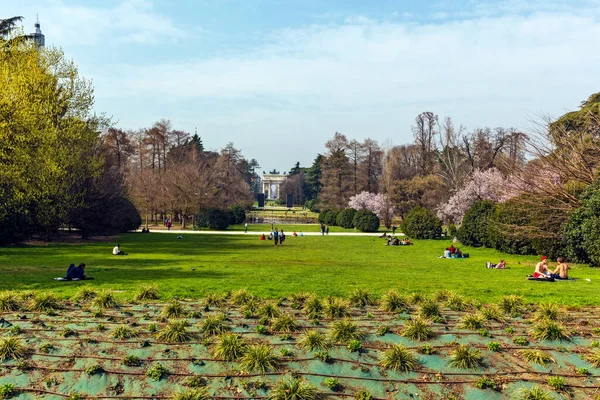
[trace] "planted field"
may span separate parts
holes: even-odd
[[[223,398],[272,398],[277,399],[331,397],[422,399],[497,399],[596,398],[600,376],[600,327],[597,309],[576,307],[567,310],[553,304],[539,305],[527,304],[521,297],[505,296],[496,304],[474,304],[456,293],[441,291],[427,297],[419,295],[403,296],[391,290],[376,301],[367,291],[356,291],[347,299],[298,294],[273,301],[261,299],[244,290],[192,300],[156,301],[156,288],[146,287],[136,293],[137,301],[121,302],[110,292],[97,292],[85,286],[74,300],[60,301],[44,292],[23,297],[7,292],[1,294],[0,394],[20,399],[143,398],[203,399],[214,395]]]

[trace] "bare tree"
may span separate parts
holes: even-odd
[[[435,139],[434,138],[437,133],[438,120],[438,116],[431,112],[424,112],[415,117],[415,124],[412,128],[415,142],[420,151],[420,169],[419,173],[422,175],[427,175],[432,171],[434,162]]]

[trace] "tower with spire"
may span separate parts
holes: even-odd
[[[39,21],[39,15],[36,19],[36,23],[34,25],[35,28],[35,32],[28,35],[29,38],[33,40],[35,44],[39,47],[44,47],[45,45],[45,36],[42,34]]]

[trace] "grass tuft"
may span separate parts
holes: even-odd
[[[111,333],[111,337],[115,339],[126,339],[130,338],[137,337],[137,333],[134,330],[127,326],[119,326],[115,328],[114,328],[112,332]]]
[[[250,372],[264,373],[269,372],[276,371],[279,365],[279,358],[273,353],[273,349],[271,346],[263,344],[249,345],[240,361],[240,365],[243,370]]]
[[[268,302],[263,305],[259,307],[257,312],[259,316],[265,317],[271,319],[269,318],[274,318],[279,316],[281,315],[281,311],[275,303],[271,302]],[[251,300],[244,304],[245,306],[251,303]]]
[[[467,313],[469,314],[465,314],[458,325],[460,328],[472,330],[476,331],[477,330],[484,329],[486,321],[480,314],[473,314]]]
[[[351,293],[349,297],[349,301],[352,306],[357,307],[363,308],[367,306],[372,306],[376,304],[376,301],[374,297],[368,290],[359,288],[355,290]]]
[[[534,325],[530,332],[531,336],[537,340],[564,340],[568,341],[572,338],[566,333],[566,328],[562,325],[552,320],[545,319],[540,322]]]
[[[420,304],[418,311],[418,315],[424,318],[430,319],[434,319],[443,318],[441,313],[441,309],[439,304],[430,299],[424,299]]]
[[[158,340],[160,340],[171,343],[178,343],[187,342],[193,339],[194,335],[187,331],[188,323],[186,320],[172,320],[168,322],[165,328],[160,331],[156,336]]]
[[[323,311],[323,304],[321,300],[317,296],[313,295],[308,298],[305,302],[303,309],[304,314],[311,319],[319,319]]]
[[[454,311],[463,311],[467,308],[468,304],[464,297],[454,292],[450,292],[447,297],[444,303],[448,308]]]
[[[241,306],[245,304],[253,298],[253,296],[247,289],[243,288],[233,292],[231,295],[231,299],[234,304],[238,306]]]
[[[8,291],[0,292],[0,312],[5,312],[18,311],[21,307],[21,305],[18,296],[12,292]]]
[[[502,323],[506,321],[503,311],[498,305],[494,304],[490,304],[482,307],[479,311],[479,315],[483,318],[488,321],[494,321]]]
[[[359,331],[359,327],[355,323],[347,319],[342,320],[331,322],[330,329],[330,337],[332,341],[339,343],[347,342],[351,340],[359,340],[363,339],[364,335],[363,333]]]
[[[183,305],[180,301],[176,300],[172,300],[162,309],[161,315],[165,317],[170,319],[181,318],[185,316],[186,312]]]
[[[328,297],[325,301],[324,308],[323,310],[325,315],[330,318],[344,318],[350,316],[348,308],[348,303],[342,299],[334,297]]]
[[[15,360],[23,358],[27,353],[27,349],[21,340],[21,339],[14,336],[10,336],[0,337],[0,361],[11,359]]]
[[[537,349],[524,349],[526,350],[521,350],[516,353],[526,361],[531,363],[535,363],[543,366],[550,362],[554,362],[554,361],[549,354],[541,350]]]
[[[409,308],[408,301],[406,297],[401,295],[395,290],[390,290],[382,296],[380,306],[383,311],[392,312],[400,312],[407,311]]]
[[[294,332],[298,330],[298,323],[290,314],[284,314],[272,321],[271,329],[275,332],[280,333],[290,333]]]
[[[98,292],[98,291],[87,285],[80,288],[75,296],[75,299],[81,301],[88,301],[93,299],[97,296]]]
[[[520,400],[554,400],[551,394],[545,391],[539,386],[537,385],[531,388],[522,388],[516,392],[517,398]]]
[[[173,400],[207,400],[211,398],[208,393],[208,389],[205,387],[200,388],[190,389],[181,390],[175,393],[171,398]]]
[[[402,331],[401,330],[401,335],[409,339],[418,341],[422,341],[427,340],[433,336],[433,331],[430,324],[426,319],[416,316],[406,322]]]
[[[286,380],[280,380],[272,390],[270,395],[267,399],[271,400],[317,400],[321,397],[318,391],[319,390],[301,378],[296,379]]]
[[[476,369],[484,366],[483,359],[479,350],[474,349],[467,345],[458,345],[450,354],[450,361],[449,365],[454,368],[461,369]]]
[[[146,371],[146,376],[155,381],[158,381],[169,374],[169,371],[163,364],[159,363],[155,363],[150,366]]]
[[[502,297],[500,301],[500,307],[504,313],[513,316],[518,316],[522,314],[524,310],[524,301],[522,297],[515,295],[508,295]]]
[[[50,312],[60,308],[60,304],[59,301],[54,294],[48,293],[40,293],[31,298],[29,307],[31,311],[46,312]]]
[[[220,307],[224,304],[224,299],[222,295],[219,295],[215,293],[208,293],[204,299],[204,303],[206,306],[213,307]]]
[[[247,348],[246,344],[242,337],[237,334],[231,333],[225,333],[220,335],[217,340],[212,352],[213,356],[216,358],[222,359],[226,361],[233,361],[239,359],[244,353]]]
[[[600,350],[596,349],[591,354],[586,357],[589,362],[596,368],[600,368]]]
[[[118,307],[118,303],[114,295],[110,290],[104,290],[99,292],[96,296],[93,301],[93,305],[100,309],[111,308]]]
[[[139,301],[154,300],[159,299],[159,293],[158,286],[156,285],[142,285],[138,290],[134,297],[135,300]]]
[[[218,335],[231,329],[225,325],[225,319],[223,314],[219,315],[208,316],[203,322],[200,327],[201,332],[207,335],[213,336]]]
[[[415,356],[407,349],[403,345],[394,344],[382,354],[379,361],[382,367],[396,371],[407,372],[414,370],[418,367],[418,362]]]
[[[314,330],[310,330],[305,332],[298,342],[298,346],[304,350],[313,351],[325,351],[331,348],[332,344],[324,334],[318,331]]]

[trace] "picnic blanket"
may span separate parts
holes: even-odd
[[[52,278],[56,281],[71,281],[88,280],[92,280],[95,278],[91,277],[86,277],[82,279],[77,278],[71,279],[72,278],[59,277],[55,277],[57,278]]]

